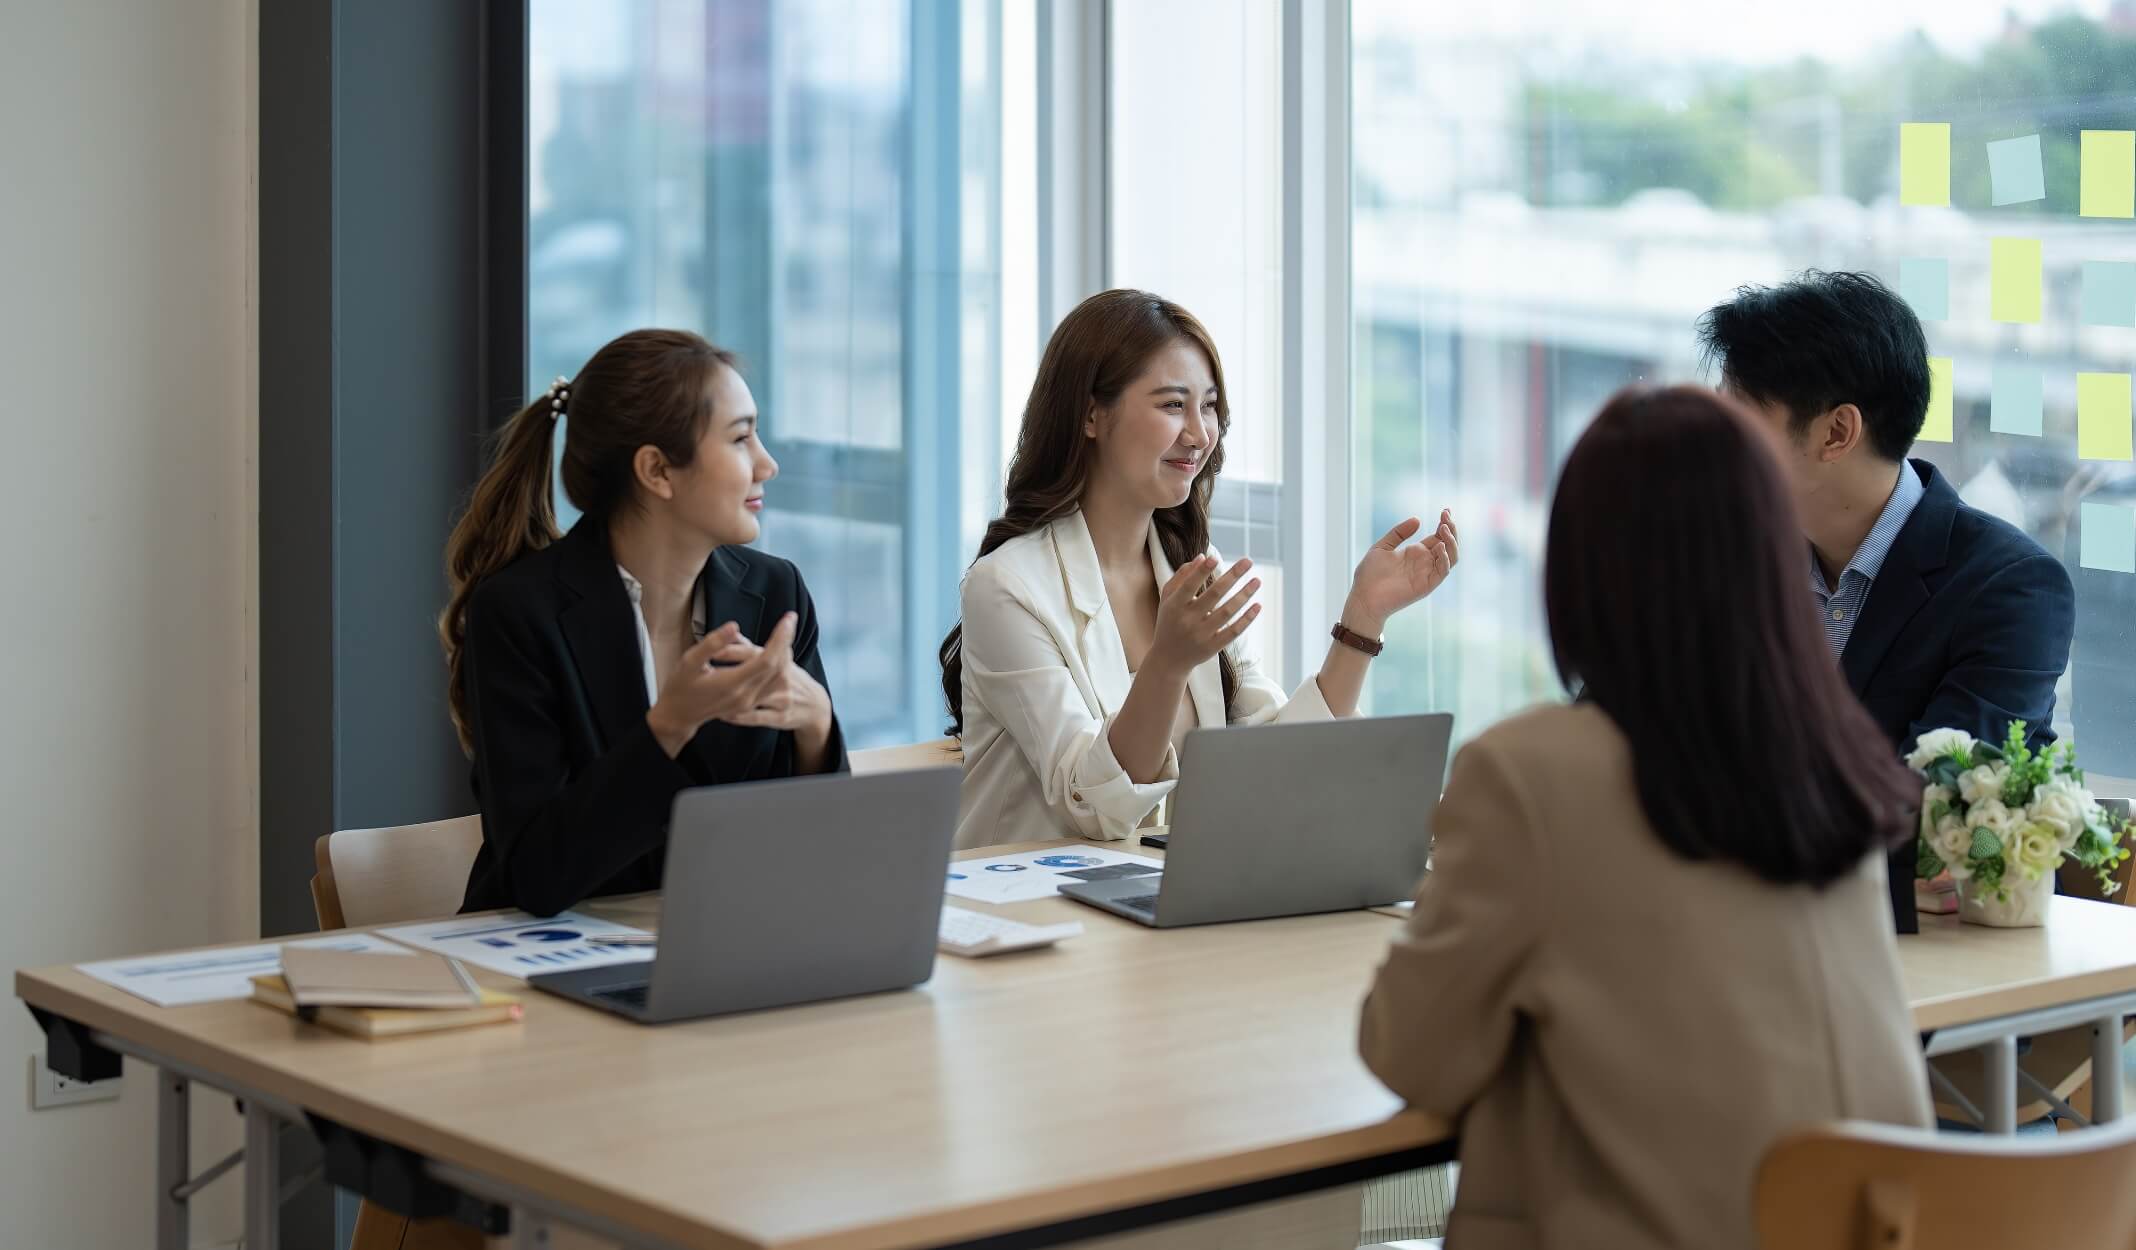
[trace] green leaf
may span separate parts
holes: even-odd
[[[1942,860],[1926,839],[1917,838],[1917,851],[1915,873],[1917,879],[1925,880],[1933,878],[1944,871],[1945,866]]]
[[[2004,852],[2003,844],[1992,831],[1983,826],[1976,826],[1973,830],[1973,843],[1969,850],[1969,858],[1975,862],[1987,860],[1999,860]]]

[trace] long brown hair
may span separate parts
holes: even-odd
[[[628,332],[602,347],[564,387],[562,481],[567,498],[590,520],[603,525],[620,509],[633,506],[634,459],[639,448],[652,445],[675,467],[689,465],[712,414],[706,395],[718,368],[739,368],[734,354],[688,331],[647,329]],[[494,438],[491,457],[447,543],[445,564],[452,596],[437,623],[448,667],[450,711],[464,750],[473,751],[462,679],[468,600],[478,584],[521,557],[561,538],[551,497],[553,417],[557,415],[551,395],[543,394],[512,417]]]
[[[1572,451],[1560,478],[1549,522],[1544,591],[1551,641],[1560,675],[1609,716],[1628,738],[1642,808],[1664,843],[1683,859],[1734,861],[1770,883],[1825,885],[1853,870],[1870,851],[1893,847],[1911,835],[1921,788],[1843,681],[1804,585],[1808,557],[1784,474],[1762,431],[1729,400],[1701,387],[1623,390],[1608,402]]]
[[[1157,353],[1181,337],[1192,341],[1206,356],[1217,388],[1218,435],[1183,504],[1154,513],[1154,524],[1167,559],[1176,568],[1206,552],[1210,534],[1210,501],[1224,458],[1222,436],[1228,429],[1230,411],[1219,353],[1207,329],[1182,306],[1143,290],[1114,289],[1089,297],[1063,318],[1049,339],[1030,392],[1006,480],[1004,513],[989,524],[974,563],[1014,538],[1037,530],[1077,510],[1093,467],[1094,445],[1083,430],[1092,406],[1111,407]],[[961,623],[950,631],[939,650],[952,734],[963,732]],[[1236,675],[1229,655],[1219,655],[1227,717],[1236,691]]]

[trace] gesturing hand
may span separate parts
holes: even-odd
[[[829,693],[802,665],[790,658],[759,692],[754,708],[736,715],[723,715],[715,718],[727,723],[792,731],[828,731],[832,711]],[[759,656],[762,650],[748,640],[739,638],[711,656],[715,664],[744,664]]]
[[[761,701],[784,680],[784,669],[791,666],[791,648],[796,618],[790,613],[783,617],[761,649],[745,640],[734,622],[723,625],[689,648],[661,686],[659,697],[647,714],[648,725],[667,754],[674,757],[708,720],[748,723],[740,718],[754,716]],[[721,654],[731,654],[737,643],[751,652],[738,663],[717,667],[714,662]]]
[[[1398,524],[1368,550],[1356,568],[1342,622],[1352,629],[1376,638],[1383,630],[1388,617],[1427,596],[1443,583],[1458,562],[1458,531],[1449,511],[1442,511],[1437,530],[1416,544],[1404,546],[1421,528],[1421,522],[1412,516]]]
[[[1202,556],[1188,562],[1160,589],[1157,620],[1147,659],[1182,675],[1206,661],[1236,640],[1260,613],[1260,605],[1249,603],[1262,584],[1257,577],[1230,593],[1251,566],[1251,560],[1241,559],[1214,581],[1207,580],[1217,566],[1213,557]]]

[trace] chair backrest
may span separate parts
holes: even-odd
[[[2136,855],[2119,863],[2112,873],[2113,886],[2101,889],[2096,871],[2071,862],[2063,862],[2058,872],[2058,893],[2136,906],[2136,897],[2132,897],[2130,889],[2132,874],[2136,874]],[[2127,820],[2131,814],[2131,801],[2126,799],[2107,798],[2100,800],[2101,806],[2120,819]]]
[[[849,758],[851,771],[856,774],[932,767],[946,765],[962,765],[961,743],[951,736],[931,741],[850,752]]]
[[[479,814],[408,826],[338,831],[315,841],[316,874],[310,885],[322,930],[448,917],[459,910],[482,835]]]
[[[1752,1204],[1760,1243],[1767,1250],[1908,1250],[1962,1246],[1978,1250],[2030,1250],[2051,1246],[2131,1247],[2136,1241],[2136,1119],[2078,1132],[2013,1137],[1952,1134],[1851,1122],[1791,1133],[1766,1152],[1756,1179]]]

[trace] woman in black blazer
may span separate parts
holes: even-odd
[[[778,468],[758,439],[755,404],[732,355],[686,332],[645,330],[624,335],[600,350],[572,381],[561,380],[511,421],[447,548],[453,599],[441,619],[455,721],[472,758],[484,839],[468,881],[463,910],[514,906],[538,915],[554,914],[590,897],[654,889],[660,886],[672,797],[687,787],[845,770],[847,758],[818,655],[818,620],[799,572],[790,562],[743,547],[757,537],[763,490]],[[565,422],[561,481],[583,518],[560,536],[550,499],[551,449],[557,420]]]

